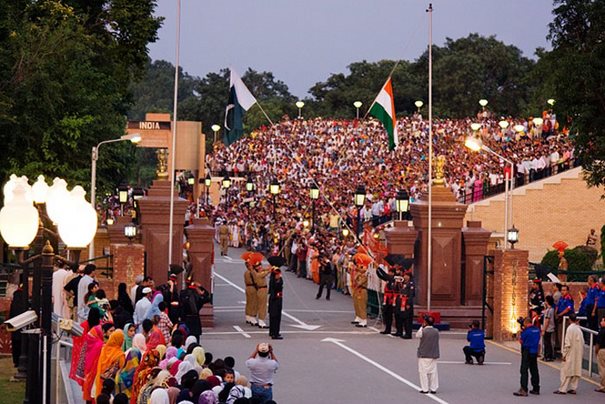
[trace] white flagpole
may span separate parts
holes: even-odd
[[[432,10],[433,12],[432,3],[427,10],[429,14],[429,26],[428,71],[428,104],[429,126],[429,157],[428,162],[429,166],[428,185],[429,204],[428,207],[428,236],[427,281],[427,311],[431,312],[432,276],[432,164],[433,150],[432,143],[433,139],[432,126]]]
[[[179,69],[180,47],[180,27],[181,5],[181,0],[177,0],[176,31],[176,52],[174,90],[173,111],[172,134],[171,159],[171,169],[170,176],[171,180],[170,193],[169,228],[168,255],[167,271],[169,271],[170,265],[172,263],[173,243],[173,229],[174,221],[173,217],[174,211],[174,200],[175,178],[176,146],[177,115],[178,85]],[[182,287],[184,288],[185,281],[184,283],[185,272],[183,270],[183,280]]]

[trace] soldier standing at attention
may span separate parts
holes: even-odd
[[[252,272],[253,271],[251,262],[249,260],[245,260],[246,271],[244,273],[245,293],[246,297],[245,312],[246,323],[255,326],[257,325],[256,314],[257,311],[256,294],[257,289]]]
[[[283,300],[283,280],[280,268],[274,268],[270,277],[269,290],[269,313],[270,329],[269,334],[272,339],[284,339],[280,334],[280,329]]]
[[[367,327],[367,284],[368,282],[367,267],[372,259],[365,254],[357,254],[354,256],[355,266],[355,270],[352,279],[352,292],[355,314],[355,319],[352,323],[357,327]]]
[[[229,235],[230,233],[229,228],[226,223],[226,221],[221,221],[221,223],[219,226],[218,230],[219,240],[221,251],[221,256],[227,256],[228,254],[229,242]]]
[[[268,328],[265,322],[267,311],[267,297],[268,293],[266,276],[271,272],[271,268],[263,269],[260,262],[258,262],[254,265],[254,269],[252,272],[252,277],[256,286],[256,310],[255,317],[258,316],[258,326],[263,329]]]
[[[406,339],[412,339],[412,333],[414,313],[413,300],[415,296],[415,286],[414,282],[412,278],[412,272],[409,270],[404,272],[403,279],[404,277],[404,284],[402,288],[402,296],[403,324],[405,331],[405,335],[401,338]]]

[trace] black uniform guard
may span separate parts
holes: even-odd
[[[404,297],[405,301],[403,308],[403,320],[405,332],[404,339],[412,339],[412,333],[414,313],[413,300],[415,296],[415,284],[413,280],[411,271],[406,271],[404,274],[404,284],[401,291]]]
[[[391,273],[387,274],[381,267],[377,267],[377,276],[382,280],[386,282],[384,293],[383,306],[383,314],[385,325],[385,330],[380,333],[385,334],[391,334],[393,315],[395,316],[396,330],[395,336],[403,337],[403,327],[404,317],[403,313],[405,309],[406,299],[402,292],[404,286],[402,277],[399,269],[393,268],[389,269]]]
[[[281,271],[279,268],[275,268],[270,275],[269,288],[269,302],[268,306],[270,326],[269,327],[269,334],[272,339],[284,339],[280,334],[280,329],[283,299],[283,280],[281,276]]]
[[[210,294],[204,288],[189,280],[187,282],[187,288],[181,291],[180,296],[179,304],[181,312],[181,321],[184,321],[189,330],[189,334],[194,336],[199,339],[202,334],[202,328],[199,313],[204,304],[211,301]]]
[[[319,284],[319,288],[315,299],[320,299],[322,295],[324,287],[326,287],[326,300],[330,300],[330,294],[331,290],[334,280],[334,276],[335,272],[333,264],[330,259],[326,256],[320,256],[319,269],[319,275],[320,279]]]

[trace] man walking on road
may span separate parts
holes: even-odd
[[[575,314],[573,312],[569,317],[570,324],[566,331],[564,343],[562,348],[563,362],[560,372],[561,383],[559,389],[553,394],[576,394],[577,387],[582,373],[582,362],[584,342],[582,330],[580,328]]]
[[[420,339],[420,343],[417,351],[418,361],[418,366],[421,388],[420,393],[425,394],[435,394],[438,388],[438,383],[437,360],[440,356],[439,347],[439,331],[433,327],[434,321],[433,316],[425,316],[422,326],[416,333],[416,337]]]
[[[229,227],[227,225],[226,221],[221,221],[221,223],[218,229],[219,240],[221,251],[221,256],[227,256],[228,254],[229,243],[230,235]]]
[[[522,330],[519,341],[521,344],[521,365],[520,369],[521,377],[520,381],[521,387],[519,391],[512,393],[516,396],[527,397],[528,395],[528,369],[531,373],[531,377],[532,389],[529,393],[536,395],[539,395],[540,388],[539,383],[540,382],[538,369],[537,358],[539,350],[541,334],[540,329],[532,324],[532,319],[528,317],[524,319]]]

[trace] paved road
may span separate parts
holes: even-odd
[[[215,327],[204,331],[203,346],[217,357],[231,355],[236,358],[236,369],[247,375],[244,362],[257,343],[271,341],[281,366],[275,381],[275,399],[280,403],[352,403],[385,402],[412,403],[420,402],[459,403],[477,402],[508,403],[523,399],[513,397],[512,392],[519,388],[519,354],[490,343],[484,367],[463,365],[464,332],[442,333],[439,369],[440,387],[437,395],[422,396],[417,392],[418,378],[416,356],[417,341],[389,337],[377,334],[381,326],[370,321],[368,329],[358,329],[349,324],[353,317],[352,304],[349,297],[333,291],[331,301],[315,300],[316,286],[307,280],[299,279],[289,273],[285,273],[284,312],[282,330],[285,340],[269,341],[267,331],[247,325],[244,320],[243,262],[239,257],[243,250],[230,249],[229,257],[216,257],[214,293],[215,297]],[[583,380],[580,384],[577,398],[552,395],[559,383],[559,371],[540,363],[543,395],[526,398],[534,402],[564,402],[571,399],[589,403],[604,403],[605,396],[593,391],[595,386]]]

